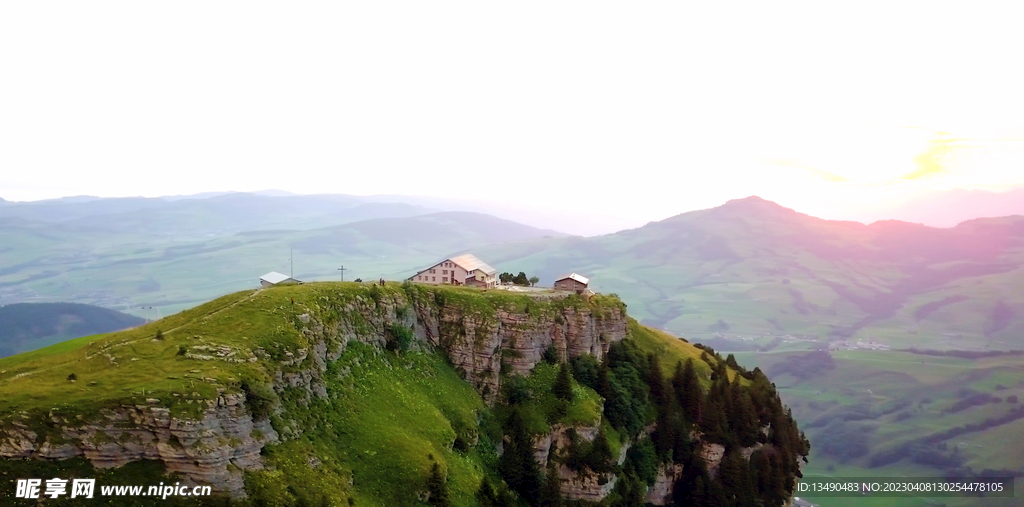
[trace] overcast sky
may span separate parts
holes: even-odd
[[[821,216],[836,216],[921,191],[955,187],[1001,189],[1024,185],[1024,75],[1019,66],[1024,37],[1017,5],[961,2],[955,9],[932,2],[834,2],[784,3],[530,1],[508,2],[0,2],[0,198],[29,201],[68,195],[151,196],[225,190],[282,189],[298,193],[401,194],[478,198],[557,208],[584,206],[620,218],[652,220],[754,194]]]

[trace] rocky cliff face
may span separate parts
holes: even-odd
[[[669,466],[663,465],[660,467],[654,483],[649,489],[644,502],[654,505],[668,505],[671,501],[673,488],[676,481],[681,477],[683,470],[682,465],[674,465]]]
[[[558,471],[562,481],[561,492],[566,499],[599,502],[609,495],[617,482],[617,477],[613,474],[600,474],[587,470],[578,472],[559,464]],[[649,489],[644,502],[656,505],[667,505],[671,503],[673,486],[683,472],[682,465],[671,464],[661,466],[654,484]],[[552,452],[568,449],[570,445],[569,428],[560,425],[553,427],[551,433],[534,438],[534,458],[542,468],[546,467]],[[725,453],[724,445],[702,442],[700,455],[712,479],[716,475]],[[592,442],[596,437],[600,427],[599,423],[592,426],[578,426],[573,428],[581,439]],[[625,442],[622,447],[616,461],[619,465],[623,464],[632,442]],[[749,460],[752,454],[764,445],[758,443],[756,446],[740,449],[743,457]],[[649,438],[657,426],[651,425],[643,433],[641,438]]]
[[[671,504],[673,484],[682,476],[683,466],[674,464],[669,466],[663,465],[659,468],[659,472],[655,481],[648,491],[645,502],[654,505],[666,505]],[[709,473],[710,477],[714,478],[720,466],[725,453],[725,447],[719,444],[702,443],[700,454]],[[739,451],[748,461],[755,451],[763,447],[760,443],[752,447],[743,448]]]
[[[498,393],[501,365],[526,374],[539,362],[544,351],[553,345],[563,359],[589,353],[601,359],[611,344],[626,337],[627,317],[622,306],[601,307],[597,313],[589,304],[558,305],[537,303],[542,311],[521,310],[497,305],[467,306],[464,300],[444,300],[439,291],[381,292],[380,297],[357,296],[348,302],[300,309],[293,323],[312,346],[285,353],[287,359],[272,362],[266,350],[243,351],[249,363],[261,358],[278,392],[287,387],[304,389],[309,397],[328,397],[322,377],[329,362],[336,360],[351,340],[385,347],[397,326],[411,331],[418,340],[411,346],[424,348],[428,343],[441,348],[488,401]],[[104,412],[98,419],[87,421],[51,418],[48,435],[39,435],[23,424],[0,429],[0,457],[54,459],[84,456],[96,467],[107,468],[142,459],[162,460],[169,472],[181,472],[189,483],[212,486],[214,490],[244,497],[242,470],[262,468],[260,452],[266,444],[298,437],[302,429],[288,426],[275,430],[266,418],[254,421],[244,394],[223,393],[215,400],[194,400],[207,405],[197,419],[172,417],[169,409],[153,398],[147,406],[126,405]],[[191,359],[232,362],[231,358],[192,354]]]
[[[551,317],[539,317],[524,313],[499,309],[494,316],[467,313],[456,307],[419,302],[415,305],[418,325],[416,332],[432,343],[446,350],[454,365],[466,371],[468,380],[487,397],[499,391],[499,373],[503,359],[516,373],[527,374],[540,362],[545,349],[553,345],[562,360],[589,353],[600,361],[612,343],[625,339],[627,323],[625,312],[617,309],[610,309],[605,315],[596,315],[587,308],[565,307]]]
[[[244,406],[245,396],[236,394],[222,396],[215,400],[206,401],[207,405],[200,419],[186,419],[171,417],[169,409],[156,406],[157,400],[151,400],[151,405],[129,406],[104,412],[100,420],[83,425],[65,418],[52,417],[51,421],[59,432],[59,436],[51,435],[37,445],[39,435],[24,425],[18,424],[0,437],[0,456],[12,458],[65,459],[82,455],[98,468],[112,468],[142,459],[161,460],[170,472],[181,472],[186,478],[185,484],[213,485],[217,490],[237,495],[245,493],[241,469],[261,469],[260,452],[265,444],[277,441],[278,436],[267,420],[255,422]]]

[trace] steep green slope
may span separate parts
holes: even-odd
[[[89,305],[70,303],[22,303],[0,307],[0,358],[79,337],[116,331],[139,325],[145,322],[143,319],[112,310]]]
[[[625,505],[656,479],[658,467],[668,457],[645,442],[648,428],[679,428],[652,438],[697,457],[707,445],[760,438],[786,456],[797,457],[774,439],[795,437],[776,433],[791,423],[760,373],[726,368],[722,357],[707,356],[690,344],[627,321],[621,301],[611,296],[536,296],[469,289],[345,283],[316,283],[236,293],[132,330],[83,338],[0,360],[0,456],[33,458],[0,460],[0,482],[28,477],[100,477],[110,483],[156,484],[161,481],[207,481],[222,491],[248,492],[248,505],[422,505],[435,463],[453,506],[477,505],[484,477],[501,491],[519,492],[512,504],[535,505],[537,500],[512,471],[511,457],[544,452],[547,462],[565,467],[564,494],[600,494],[608,505]],[[694,388],[730,393],[706,398],[717,402],[747,390],[760,408],[741,437],[722,421],[706,428],[661,409],[671,388],[659,380],[687,358],[695,361]],[[589,467],[614,476],[607,488],[588,483],[575,470]],[[609,444],[607,453],[579,450],[602,447],[562,436],[567,427]],[[93,469],[82,458],[100,464],[140,463],[102,472]],[[534,449],[534,440],[549,435],[563,446]],[[757,420],[774,423],[775,433],[756,433]],[[167,505],[142,497],[118,505]],[[686,426],[707,434],[707,441],[691,441]],[[615,456],[629,446],[637,448],[616,465]],[[0,499],[10,498],[12,491],[0,490]],[[556,388],[566,374],[566,391]]]

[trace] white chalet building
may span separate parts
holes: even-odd
[[[497,270],[471,254],[465,254],[442,261],[420,272],[409,278],[411,282],[430,284],[465,285],[481,287],[495,287]]]

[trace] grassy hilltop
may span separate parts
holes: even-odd
[[[254,417],[268,416],[283,442],[267,446],[262,453],[267,469],[245,472],[246,490],[253,505],[420,505],[414,494],[423,489],[435,463],[443,470],[452,506],[477,505],[476,495],[484,477],[502,485],[496,448],[512,411],[521,415],[529,435],[541,435],[556,426],[600,425],[602,437],[616,454],[629,435],[603,415],[605,399],[595,390],[598,386],[573,374],[571,402],[564,403],[550,391],[559,374],[558,364],[541,363],[518,385],[526,397],[515,405],[489,405],[442,353],[415,341],[391,348],[351,340],[337,359],[325,365],[326,398],[309,398],[302,389],[269,388],[282,373],[302,372],[312,361],[292,361],[315,346],[314,339],[298,330],[303,318],[325,322],[359,319],[345,309],[411,297],[443,298],[445,305],[473,315],[488,315],[497,310],[522,311],[545,320],[569,305],[597,312],[624,306],[616,297],[596,296],[588,302],[576,296],[546,300],[503,292],[453,288],[324,282],[235,293],[132,330],[78,339],[0,360],[0,429],[25,424],[43,438],[58,432],[62,421],[89,421],[108,409],[156,403],[170,408],[172,416],[187,419],[200,415],[207,402],[227,393],[244,393]],[[705,387],[716,364],[736,382],[748,383],[714,357],[688,343],[630,321],[622,371],[633,370],[652,353],[668,377],[679,362],[692,359]],[[0,460],[0,478],[9,479],[30,476],[98,476],[108,484],[147,484],[169,479],[158,462],[139,462],[108,471],[93,470],[81,457],[60,462]],[[637,424],[654,421],[653,405],[636,405]],[[637,404],[647,397],[645,389],[635,396]]]

